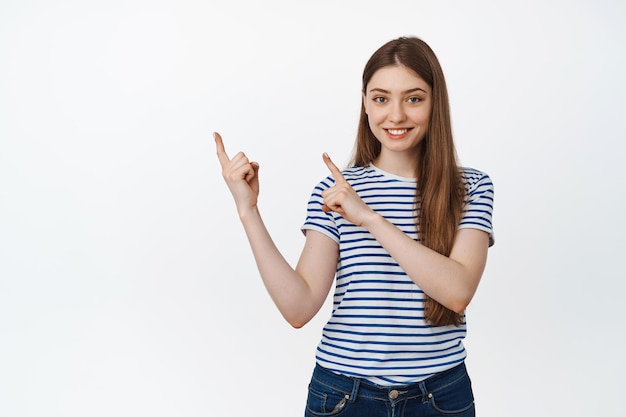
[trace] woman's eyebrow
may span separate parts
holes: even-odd
[[[421,91],[425,93],[427,93],[427,91],[422,88],[418,87],[403,91],[402,94],[407,94],[412,93],[417,91]],[[387,90],[380,88],[372,88],[369,93],[374,92],[378,92],[386,94],[391,94],[391,92]]]

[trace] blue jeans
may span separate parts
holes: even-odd
[[[315,367],[309,387],[305,417],[433,417],[438,416],[475,417],[474,401],[471,382],[463,363],[451,369],[432,376],[425,380],[414,384],[395,386],[380,386],[361,379],[338,375],[318,365]]]

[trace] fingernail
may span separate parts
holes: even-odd
[[[330,159],[329,155],[325,152],[323,154],[326,158]]]

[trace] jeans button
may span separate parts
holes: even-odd
[[[395,390],[390,391],[389,394],[389,398],[393,400],[397,398],[399,394],[397,390],[393,389]]]

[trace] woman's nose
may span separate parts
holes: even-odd
[[[395,123],[401,122],[405,120],[406,118],[406,114],[402,105],[402,103],[394,103],[391,107],[390,109],[389,120]]]

